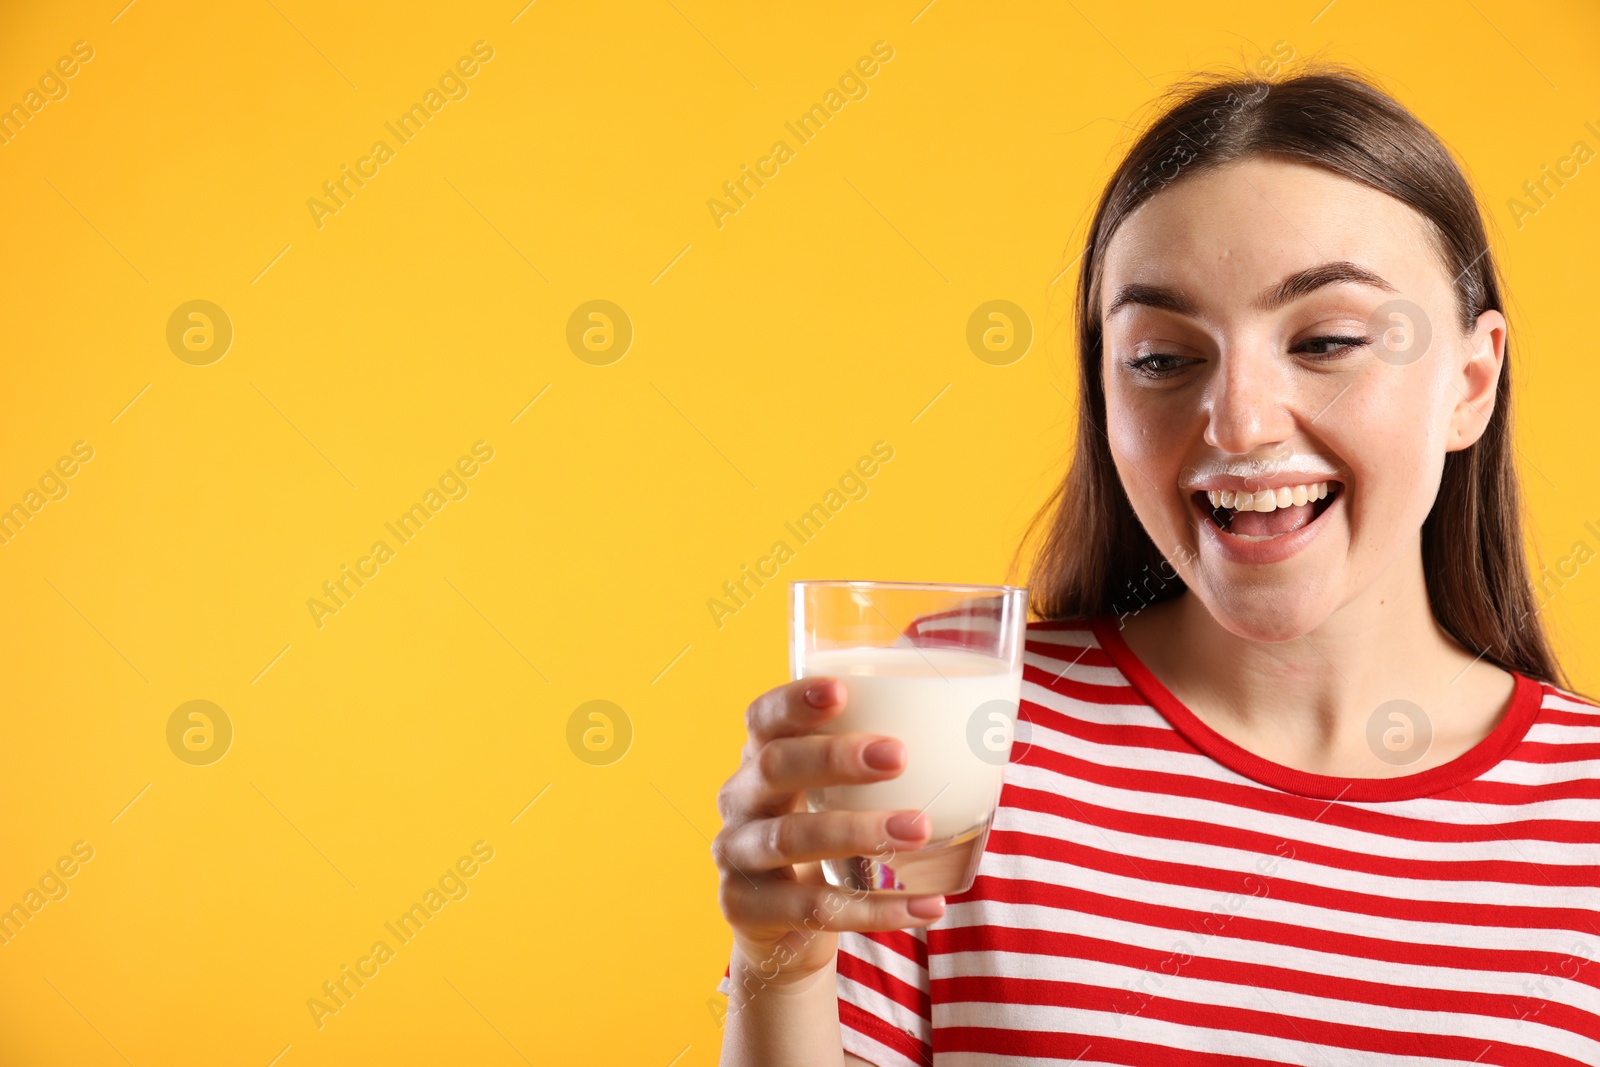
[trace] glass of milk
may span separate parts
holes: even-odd
[[[1020,587],[869,581],[821,580],[791,582],[790,663],[792,678],[833,677],[846,688],[845,708],[817,729],[818,733],[868,732],[896,737],[906,746],[906,763],[900,774],[884,781],[810,789],[806,796],[810,811],[920,810],[930,818],[931,840],[918,850],[900,849],[886,841],[869,855],[822,861],[828,883],[849,890],[902,891],[915,894],[958,894],[971,888],[988,835],[1010,757],[1020,701],[1027,590]]]

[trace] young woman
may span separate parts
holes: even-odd
[[[1354,74],[1326,68],[1278,81],[1209,79],[1184,85],[1109,180],[1088,235],[1078,288],[1079,418],[1076,450],[1035,565],[1018,740],[973,889],[948,900],[845,895],[825,885],[817,860],[922,843],[929,826],[916,812],[808,813],[805,788],[896,776],[905,754],[894,738],[810,732],[849,700],[839,680],[811,678],[773,689],[750,704],[742,763],[719,792],[721,905],[734,933],[723,1065],[1165,1064],[1598,1064],[1600,1049],[1600,706],[1572,691],[1550,652],[1524,553],[1509,404],[1508,322],[1478,203],[1447,149],[1402,106]]]

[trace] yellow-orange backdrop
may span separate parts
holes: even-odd
[[[785,678],[784,582],[805,576],[1000,581],[1026,520],[1062,472],[1072,427],[1070,351],[1061,330],[1086,214],[1111,164],[1163,85],[1200,66],[1291,66],[1320,51],[1371,70],[1459,150],[1488,206],[1511,287],[1519,442],[1536,550],[1551,563],[1600,540],[1589,399],[1600,384],[1589,325],[1600,222],[1600,177],[1588,163],[1531,214],[1510,203],[1583,143],[1600,149],[1600,13],[1582,0],[1469,0],[1417,9],[1369,0],[1251,3],[812,4],[781,11],[711,0],[328,5],[296,0],[104,0],[7,8],[0,18],[0,106],[17,104],[0,146],[6,241],[1,261],[0,508],[24,508],[0,549],[5,683],[0,778],[0,907],[25,909],[0,948],[0,1064],[714,1064],[727,947],[707,841],[719,826],[713,793],[737,761],[745,702]],[[837,515],[733,613],[707,607],[880,441],[893,457],[835,499]],[[1566,579],[1546,609],[1577,685],[1596,687],[1597,579],[1585,568]],[[988,301],[1009,301],[1034,338],[982,360],[968,342],[968,320]],[[404,941],[388,927],[434,890],[434,913]],[[790,129],[817,104],[832,108],[820,129]]]

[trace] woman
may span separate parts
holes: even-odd
[[[811,678],[773,689],[750,705],[744,760],[719,793],[721,905],[734,931],[723,1064],[893,1064],[1019,1063],[1600,1064],[1600,709],[1570,690],[1548,646],[1522,548],[1502,296],[1476,199],[1444,146],[1399,104],[1355,75],[1332,68],[1276,82],[1213,79],[1190,84],[1132,148],[1103,193],[1082,258],[1076,315],[1081,363],[1077,448],[1034,570],[1019,736],[973,889],[946,901],[830,892],[816,861],[925,841],[928,822],[913,812],[807,813],[804,788],[895,776],[904,750],[892,737],[809,732],[849,700],[839,681]]]

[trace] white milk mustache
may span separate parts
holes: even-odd
[[[1010,744],[1020,699],[1021,667],[1013,668],[999,658],[959,649],[910,647],[832,649],[807,655],[802,675],[835,677],[842,681],[847,692],[845,709],[816,730],[820,733],[866,732],[896,737],[906,745],[906,763],[900,774],[886,781],[814,789],[807,794],[812,810],[925,810],[932,824],[931,845],[982,826],[996,808],[1006,763],[992,753]],[[994,763],[981,757],[973,748],[986,742]],[[974,712],[987,704],[977,727],[973,726]]]

